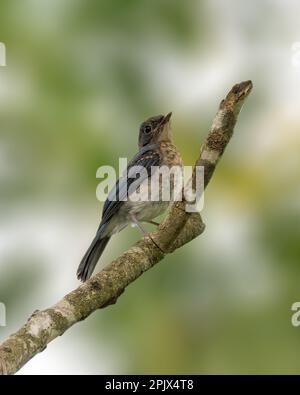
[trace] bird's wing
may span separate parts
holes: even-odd
[[[99,229],[100,232],[101,229],[112,217],[119,209],[124,202],[127,196],[127,192],[130,186],[133,182],[137,182],[137,188],[151,173],[151,166],[159,166],[161,161],[160,155],[157,144],[152,144],[141,149],[133,158],[128,165],[124,176],[120,177],[117,181],[115,185],[110,192],[107,199],[104,204],[103,208],[102,219]],[[140,174],[136,174],[136,172],[129,170],[133,170],[133,166],[143,166],[147,171]]]

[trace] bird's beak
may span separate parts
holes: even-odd
[[[164,116],[160,124],[157,129],[158,137],[158,141],[169,140],[171,140],[172,136],[171,137],[171,132],[170,119],[172,115],[172,112],[169,112],[168,114]]]
[[[163,125],[169,122],[170,119],[172,115],[172,112],[170,112],[166,115],[165,115],[163,119],[161,124]]]

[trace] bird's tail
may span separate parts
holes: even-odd
[[[83,282],[90,278],[95,267],[107,244],[110,238],[109,236],[104,237],[100,239],[97,235],[92,242],[89,248],[82,259],[80,264],[77,270],[77,278]]]

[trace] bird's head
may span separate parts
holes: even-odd
[[[152,117],[143,122],[140,127],[139,136],[139,149],[149,144],[153,144],[158,143],[162,141],[172,141],[172,133],[171,129],[170,120],[172,113],[171,111],[166,115],[160,115]]]

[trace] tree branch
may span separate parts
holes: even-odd
[[[83,320],[96,310],[107,306],[116,302],[127,286],[134,281],[143,273],[163,259],[165,253],[170,253],[187,243],[202,233],[205,227],[199,213],[189,213],[185,211],[185,201],[174,203],[167,217],[152,234],[140,240],[103,270],[89,280],[67,295],[55,305],[43,311],[36,311],[21,328],[0,345],[0,374],[13,374],[38,353],[44,350],[51,341],[62,334],[69,328],[76,323]],[[204,186],[206,187],[212,176],[216,166],[226,147],[232,135],[235,124],[242,105],[252,88],[252,81],[246,81],[235,85],[221,103],[208,136],[201,148],[200,155],[195,165],[204,167]],[[195,171],[191,182],[195,183]]]

